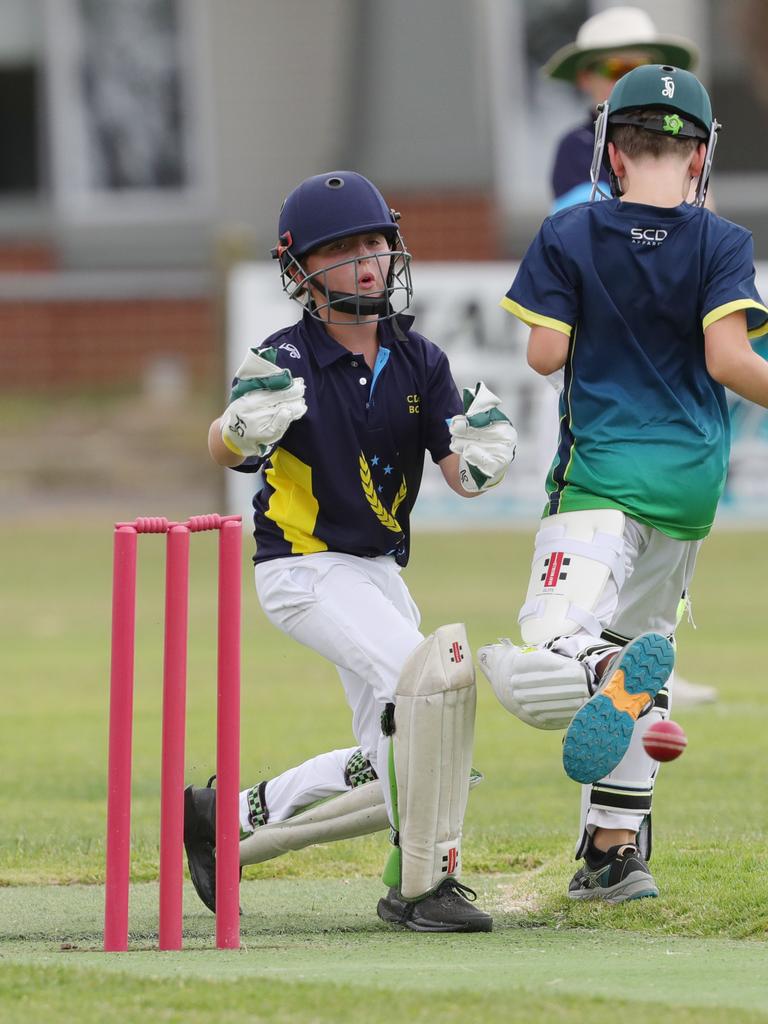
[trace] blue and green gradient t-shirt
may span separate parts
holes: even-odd
[[[768,333],[768,312],[755,287],[751,233],[744,228],[690,204],[664,208],[613,200],[578,205],[546,219],[528,250],[502,305],[529,326],[544,325],[568,335],[569,345],[560,410],[559,446],[547,480],[545,515],[585,509],[616,508],[676,539],[703,538],[710,530],[725,481],[729,457],[730,429],[724,388],[706,371],[703,329],[734,311],[745,309],[750,338]]]

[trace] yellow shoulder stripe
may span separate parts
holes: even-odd
[[[704,330],[713,323],[736,311],[742,310],[755,309],[764,313],[767,318],[757,327],[747,332],[750,339],[758,338],[768,333],[768,308],[755,300],[747,299],[741,299],[726,303],[713,309],[703,318],[702,325]]]
[[[527,309],[505,296],[501,301],[500,305],[530,327],[541,326],[549,328],[565,334],[569,337],[573,326],[564,322]]]

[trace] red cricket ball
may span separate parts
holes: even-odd
[[[645,732],[643,738],[643,745],[646,752],[653,759],[663,762],[674,760],[683,753],[687,745],[687,738],[685,732],[676,722],[669,720],[664,720],[653,724]]]

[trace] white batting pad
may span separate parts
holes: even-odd
[[[376,780],[357,787],[323,802],[284,821],[259,826],[253,833],[240,842],[240,866],[270,860],[285,853],[302,849],[310,845],[349,839],[383,830],[389,826],[381,783]]]
[[[468,795],[473,743],[476,694],[473,662],[465,628],[461,623],[439,628],[416,648],[403,668],[397,688],[395,709],[394,760],[397,792],[401,862],[401,895],[407,899],[416,899],[431,891],[447,877],[458,877],[461,867],[460,854],[461,836]]]
[[[507,639],[498,643],[481,647],[478,652],[479,665],[492,687],[497,698],[506,709],[524,722],[537,728],[552,730],[566,728],[575,714],[590,697],[588,669],[580,662],[545,649],[516,646]]]
[[[519,614],[522,638],[525,644],[540,644],[559,636],[570,635],[581,629],[595,636],[601,635],[602,627],[594,612],[609,578],[613,577],[617,589],[621,589],[625,574],[623,537],[625,517],[619,510],[603,509],[563,513],[545,518],[536,537],[531,577],[525,602]]]

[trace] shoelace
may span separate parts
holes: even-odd
[[[450,888],[451,891],[467,899],[468,901],[473,902],[477,900],[477,893],[470,887],[460,882],[454,878],[448,878],[444,884],[445,888]]]

